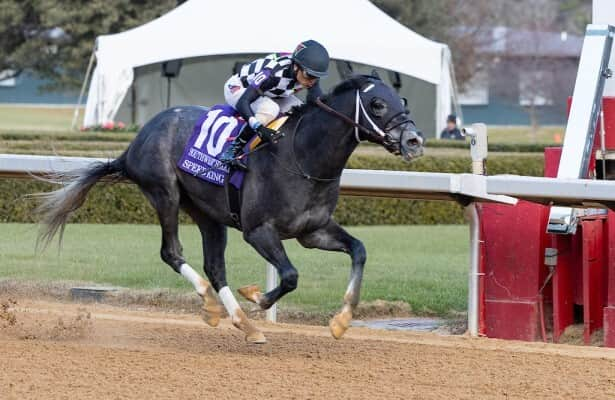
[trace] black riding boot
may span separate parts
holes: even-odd
[[[240,139],[242,138],[237,138],[225,151],[220,157],[220,161],[228,163],[232,168],[239,169],[245,171],[249,170],[247,166],[240,157],[243,155],[243,147],[245,146],[246,142]]]

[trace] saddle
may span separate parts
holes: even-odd
[[[266,127],[274,130],[279,131],[284,124],[288,120],[288,115],[282,115],[268,124]],[[258,147],[258,146],[263,140],[257,135],[248,142],[249,147],[246,149],[244,149],[246,152],[251,151]],[[242,118],[239,115],[238,118]]]

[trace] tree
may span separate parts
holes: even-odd
[[[491,0],[432,0],[428,1],[420,0],[372,0],[376,5],[389,15],[414,31],[433,40],[448,44],[452,54],[457,81],[462,87],[477,71],[484,63],[481,59],[480,48],[488,44],[484,40],[488,40],[483,33],[487,28],[497,25],[504,6],[504,2]]]
[[[176,0],[12,0],[0,0],[0,71],[10,70],[17,74],[24,70],[29,70],[50,82],[44,89],[74,89],[80,87],[97,36],[119,32],[134,27],[151,20],[172,9],[176,4]]]
[[[584,35],[587,24],[591,23],[592,0],[562,0],[559,5],[559,9],[557,21],[560,30],[571,32],[573,34]]]
[[[591,0],[521,0],[515,1],[503,0],[372,0],[374,4],[399,22],[422,35],[449,45],[452,53],[458,82],[462,87],[475,73],[488,66],[491,60],[481,53],[481,49],[492,44],[493,38],[485,33],[491,28],[499,26],[540,31],[568,31],[574,34],[583,34],[586,24],[590,22],[591,8]]]
[[[519,98],[521,105],[528,114],[532,130],[532,137],[535,142],[540,122],[539,117],[539,111],[543,106],[556,107],[563,107],[568,96],[572,94],[573,82],[562,82],[560,76],[570,76],[572,70],[576,69],[575,62],[570,59],[548,56],[544,44],[546,32],[556,33],[559,38],[559,32],[571,32],[581,34],[585,29],[585,23],[589,21],[591,2],[583,0],[569,0],[558,2],[551,0],[520,0],[509,5],[505,23],[509,26],[514,26],[521,34],[507,38],[506,52],[502,56],[513,57],[522,54],[523,58],[513,64],[515,70],[508,73],[520,76],[519,85]]]
[[[9,0],[0,0],[0,9],[3,11],[0,14],[0,71],[10,71],[10,74],[3,74],[5,78],[9,78],[19,74],[24,67],[24,63],[20,62],[24,58],[22,54],[25,49],[25,41],[32,35],[33,27],[40,25],[40,21],[31,1],[27,1],[20,5],[17,1]]]
[[[503,68],[506,75],[519,77],[519,81],[509,80],[515,87],[496,85],[507,98],[513,93],[519,93],[517,101],[528,114],[535,135],[539,122],[539,111],[542,106],[556,106],[560,104],[557,99],[563,99],[570,94],[570,85],[555,78],[569,73],[574,66],[571,62],[545,57],[542,42],[545,32],[569,32],[573,34],[582,34],[591,16],[591,0],[457,0],[372,0],[378,7],[409,28],[429,38],[448,44],[451,50],[458,82],[461,89],[479,72],[485,71],[502,73]],[[508,32],[506,37],[496,37],[497,30]],[[507,26],[510,30],[494,29]]]

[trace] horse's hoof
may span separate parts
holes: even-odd
[[[263,344],[267,342],[267,340],[263,333],[259,331],[254,331],[256,332],[251,332],[250,334],[246,335],[246,342],[253,344]]]
[[[250,322],[244,312],[239,308],[231,320],[234,326],[242,331],[246,334],[246,340],[248,343],[259,344],[266,343],[266,339],[264,335]]]
[[[203,305],[201,311],[201,316],[203,319],[209,326],[214,327],[218,326],[224,309],[216,297],[212,288],[208,283],[207,290],[202,296],[203,301]]]
[[[262,294],[259,287],[256,285],[248,285],[238,289],[239,294],[240,294],[246,299],[252,302],[260,305],[260,302],[262,298]]]
[[[218,304],[209,306],[204,304],[202,308],[201,316],[205,323],[212,327],[217,327],[221,319],[221,315],[222,311],[220,306]]]
[[[349,312],[345,311],[335,315],[330,321],[329,325],[332,336],[336,339],[340,339],[344,334],[349,327],[352,316]]]

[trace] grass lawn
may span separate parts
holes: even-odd
[[[565,131],[565,126],[544,126],[539,128],[537,132],[533,132],[531,126],[488,126],[488,137],[489,143],[508,143],[512,144],[523,143],[532,143],[545,144],[562,145]]]
[[[33,252],[37,226],[29,224],[0,224],[0,278],[14,278],[30,280],[72,280],[102,283],[141,289],[168,288],[181,291],[191,291],[189,284],[159,259],[160,228],[154,225],[100,225],[74,224],[67,227],[62,252],[53,246],[40,256]],[[348,228],[350,232],[365,243],[368,254],[362,296],[363,301],[383,300],[392,301],[402,300],[410,304],[415,313],[444,315],[466,309],[468,257],[468,234],[466,226],[373,226]],[[294,241],[286,241],[285,245],[290,258],[299,271],[299,289],[282,299],[281,306],[288,305],[310,311],[332,311],[340,307],[349,274],[349,257],[343,254],[304,249]],[[229,285],[234,289],[250,283],[257,283],[264,287],[265,277],[265,263],[235,230],[229,230],[229,245],[227,249],[227,268]],[[195,226],[188,225],[181,228],[180,234],[187,260],[196,270],[202,270],[202,256],[199,233]]]
[[[44,132],[59,131],[69,131],[71,126],[74,109],[70,107],[26,107],[2,105],[0,108],[0,129],[5,130],[34,131]],[[83,109],[80,115],[83,116]]]

